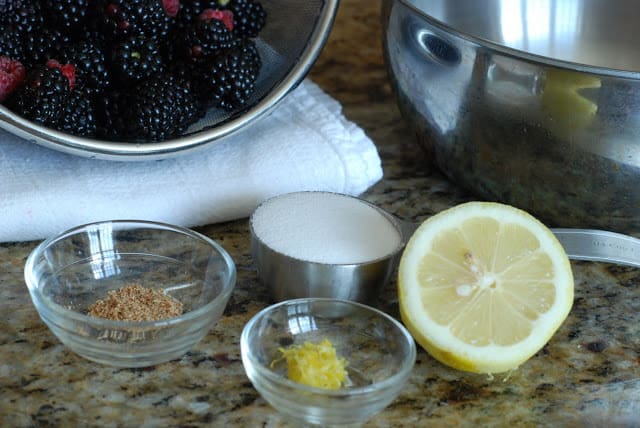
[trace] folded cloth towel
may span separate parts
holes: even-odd
[[[269,197],[292,191],[319,190],[356,195],[361,194],[382,177],[381,163],[375,146],[361,129],[342,115],[341,105],[309,80],[305,80],[269,115],[236,134],[218,143],[194,152],[159,161],[123,162],[89,159],[58,152],[26,142],[0,129],[0,242],[43,239],[73,226],[91,222],[112,219],[140,219],[166,222],[191,227],[247,217],[261,201]]]

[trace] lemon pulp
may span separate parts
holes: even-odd
[[[472,202],[449,209],[425,221],[412,236],[401,258],[398,281],[400,309],[402,320],[420,345],[439,361],[458,369],[475,372],[496,373],[512,370],[535,354],[546,343],[568,315],[573,301],[573,278],[568,257],[551,231],[528,213],[510,206],[496,203]]]

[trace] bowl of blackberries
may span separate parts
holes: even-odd
[[[115,160],[142,160],[172,156],[222,140],[267,114],[303,79],[323,47],[333,22],[338,0],[281,1],[266,0],[0,0],[0,127],[29,141],[72,154]]]

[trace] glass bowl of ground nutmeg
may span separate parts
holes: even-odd
[[[42,320],[63,343],[79,355],[97,362],[120,367],[145,367],[169,361],[181,357],[202,339],[222,315],[237,280],[235,266],[229,254],[216,242],[201,234],[185,228],[155,222],[122,220],[101,222],[79,226],[42,242],[28,257],[25,267],[25,279],[33,302]]]
[[[241,337],[241,355],[246,374],[261,396],[295,425],[343,426],[363,424],[396,399],[406,384],[415,362],[416,348],[414,340],[410,334],[396,319],[377,309],[352,301],[327,298],[303,298],[284,301],[270,306],[256,314],[244,327]]]

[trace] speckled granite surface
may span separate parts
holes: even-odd
[[[117,369],[88,362],[65,349],[38,318],[21,276],[25,259],[36,243],[0,244],[0,427],[60,426],[153,427],[221,426],[238,427],[272,427],[289,426],[255,391],[246,377],[239,356],[239,338],[242,327],[251,316],[269,303],[269,297],[258,283],[250,259],[247,221],[240,221],[198,229],[221,243],[231,253],[239,270],[238,283],[224,317],[195,349],[179,360],[146,369]],[[640,426],[640,270],[595,263],[573,263],[577,289],[574,307],[567,321],[545,348],[507,379],[466,374],[443,367],[420,350],[412,377],[401,395],[381,414],[372,419],[367,426]],[[434,172],[399,115],[388,84],[380,47],[379,3],[362,0],[343,0],[330,40],[310,76],[343,104],[346,115],[365,129],[379,147],[386,178],[367,193],[365,197],[400,216],[419,221],[440,210],[473,198]],[[397,318],[395,283],[389,284],[378,306]]]

